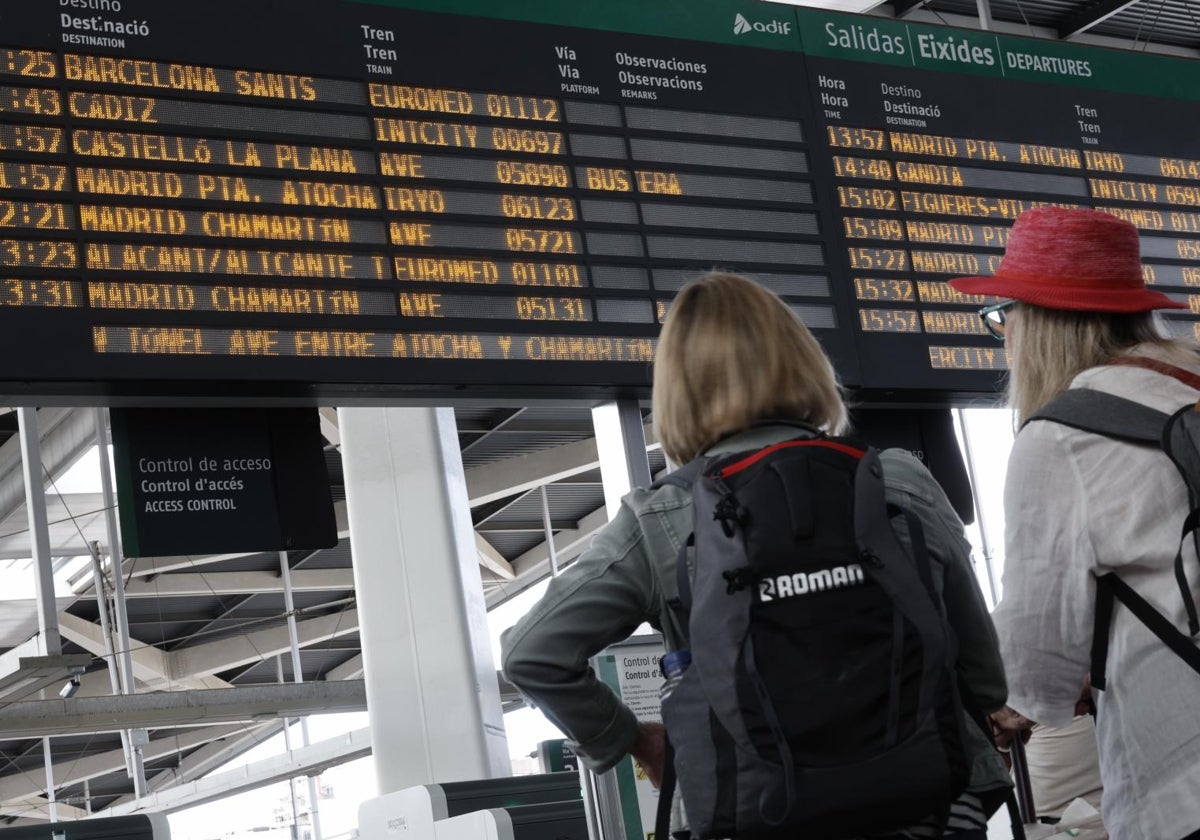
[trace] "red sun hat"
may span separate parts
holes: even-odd
[[[1064,310],[1127,313],[1188,306],[1144,286],[1137,229],[1133,224],[1104,212],[1087,209],[1068,209],[1047,206],[1028,210],[1019,215],[1011,229],[1003,259],[994,275],[953,278],[948,283],[963,293],[993,295],[1043,307]]]

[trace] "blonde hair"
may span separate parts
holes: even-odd
[[[1154,345],[1164,350],[1175,363],[1190,366],[1197,362],[1196,348],[1186,342],[1164,336],[1154,313],[1108,313],[1059,310],[1018,303],[1016,320],[1009,334],[1008,350],[1010,367],[1007,392],[1009,405],[1015,409],[1018,423],[1022,423],[1037,411],[1066,390],[1076,375],[1090,368],[1107,364],[1115,357],[1123,355],[1138,344]]]
[[[655,430],[667,456],[678,465],[688,462],[723,437],[771,419],[800,421],[836,434],[846,426],[847,414],[833,367],[813,335],[790,308],[774,294],[744,276],[715,271],[685,286],[671,304],[659,339],[655,358],[652,402]]]

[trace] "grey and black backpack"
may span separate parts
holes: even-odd
[[[818,437],[791,440],[757,450],[695,461],[660,480],[693,490],[695,530],[676,562],[681,604],[685,613],[692,663],[663,701],[662,713],[691,834],[705,839],[783,834],[790,837],[841,838],[901,828],[936,814],[945,815],[968,780],[956,670],[956,642],[935,589],[918,517],[887,506],[879,453],[846,439]],[[893,532],[892,518],[906,522],[913,550],[907,552]],[[669,796],[670,770],[660,798],[660,833]]]

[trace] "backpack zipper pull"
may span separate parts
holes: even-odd
[[[758,583],[759,577],[752,568],[747,566],[722,572],[722,577],[726,582],[726,595],[732,595],[749,587]]]
[[[728,538],[733,538],[735,531],[735,525],[742,525],[742,512],[735,497],[727,491],[714,505],[713,514],[714,520],[720,522],[723,533]]]

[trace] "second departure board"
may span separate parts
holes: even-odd
[[[1200,164],[1189,145],[1200,127],[1195,63],[738,0],[556,3],[550,0],[361,2],[322,0],[163,3],[150,0],[0,0],[0,392],[11,400],[309,399],[443,402],[472,398],[567,399],[648,394],[656,335],[675,294],[690,279],[713,268],[743,271],[782,296],[822,341],[845,384],[863,401],[951,404],[994,391],[1005,357],[973,312],[985,301],[953,292],[948,277],[994,271],[1015,215],[1041,203],[1096,207],[1128,218],[1143,230],[1147,281],[1200,308]],[[1190,333],[1194,317],[1186,312],[1171,323]],[[1154,77],[1154,98],[1138,87]]]

